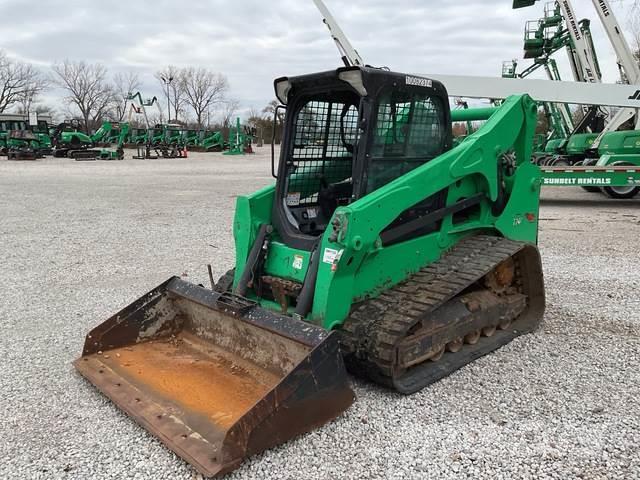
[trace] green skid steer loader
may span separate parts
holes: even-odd
[[[275,80],[276,94],[287,110],[279,164],[272,163],[276,184],[238,198],[233,228],[236,248],[236,265],[210,289],[173,277],[89,332],[76,369],[150,432],[206,476],[233,471],[247,457],[316,428],[344,412],[355,399],[346,370],[408,395],[539,326],[544,310],[544,285],[537,243],[540,169],[530,162],[536,119],[536,104],[526,95],[512,97],[476,132],[452,149],[451,117],[446,89],[438,81],[371,68],[351,67],[325,72]]]

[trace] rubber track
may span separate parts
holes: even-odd
[[[498,264],[522,250],[527,244],[494,236],[478,235],[463,240],[437,261],[425,267],[405,281],[393,287],[376,298],[359,303],[352,311],[342,327],[342,347],[351,370],[358,374],[367,376],[378,383],[397,388],[393,378],[396,351],[395,345],[407,336],[408,332],[425,317],[487,274]],[[444,372],[437,362],[431,362],[434,369],[442,371],[433,377],[434,381],[447,375],[470,360]],[[485,354],[496,348],[490,348]],[[509,342],[510,338],[501,344]]]

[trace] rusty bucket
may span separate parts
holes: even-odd
[[[173,277],[109,319],[88,334],[82,356],[73,363],[78,371],[122,409],[177,454],[206,476],[222,474],[237,468],[244,458],[287,441],[293,437],[316,428],[334,418],[350,406],[355,398],[345,371],[335,334],[313,325],[265,310],[245,298],[214,292]]]

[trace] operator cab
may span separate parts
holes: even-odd
[[[434,80],[365,67],[350,67],[319,73],[275,80],[276,95],[287,109],[279,163],[273,217],[274,224],[285,244],[310,251],[329,224],[337,207],[346,205],[374,191],[427,162],[451,148],[452,138],[448,95],[443,85]]]

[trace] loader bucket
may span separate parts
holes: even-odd
[[[73,363],[78,371],[115,403],[172,450],[206,476],[222,474],[237,468],[244,458],[287,441],[293,437],[316,428],[334,418],[350,406],[354,398],[345,370],[335,334],[313,325],[265,310],[249,300],[230,294],[220,294],[173,277],[112,317],[88,334],[82,356]]]

